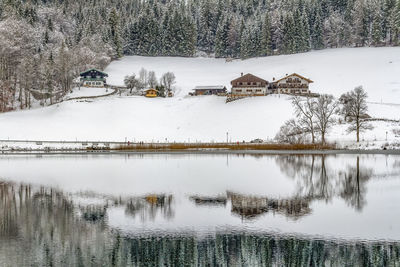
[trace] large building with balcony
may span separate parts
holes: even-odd
[[[231,94],[234,96],[263,96],[267,94],[269,92],[267,91],[268,85],[268,81],[265,80],[251,74],[242,75],[240,77],[232,81],[231,82],[232,87]]]
[[[274,93],[295,94],[308,94],[310,93],[309,84],[314,82],[313,81],[300,75],[296,73],[294,73],[290,75],[286,75],[285,77],[273,82],[269,85],[269,89],[270,93]]]

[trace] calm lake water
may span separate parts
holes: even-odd
[[[267,155],[133,154],[120,155],[56,156],[0,156],[0,266],[400,266],[400,155]]]

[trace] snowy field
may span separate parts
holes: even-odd
[[[72,91],[72,93],[68,94],[66,98],[69,99],[79,97],[98,96],[107,94],[111,92],[110,89],[102,88],[94,88],[83,87],[79,88],[74,88]]]
[[[400,103],[400,48],[396,47],[387,47],[385,48],[352,48],[330,49],[298,54],[258,58],[228,62],[224,59],[204,58],[143,57],[137,56],[125,57],[118,61],[113,62],[104,70],[109,74],[108,83],[115,85],[123,85],[123,77],[134,72],[137,76],[142,67],[148,70],[154,70],[159,78],[165,72],[170,71],[174,72],[177,79],[177,95],[187,95],[195,86],[204,85],[224,85],[230,89],[230,81],[240,76],[241,73],[251,73],[269,81],[281,78],[286,74],[297,73],[313,80],[310,89],[314,92],[332,94],[336,96],[353,89],[357,86],[362,85],[369,95],[369,101],[375,102]]]
[[[310,78],[316,82],[310,87],[313,92],[333,94],[337,96],[362,84],[370,97],[370,116],[378,118],[400,119],[400,48],[360,48],[356,49],[331,49],[301,54],[242,60],[227,62],[223,59],[199,58],[136,57],[126,57],[113,63],[105,70],[109,75],[108,83],[115,85],[122,85],[124,75],[136,73],[143,67],[156,72],[159,78],[163,72],[173,71],[177,78],[177,93],[175,97],[150,99],[137,96],[113,96],[85,101],[69,101],[48,107],[24,111],[6,113],[0,115],[0,139],[83,140],[122,141],[126,138],[132,141],[191,141],[225,141],[227,132],[231,141],[249,141],[256,138],[269,139],[273,138],[284,121],[292,117],[292,108],[286,96],[269,96],[244,99],[226,104],[224,97],[208,96],[190,97],[186,95],[197,85],[225,85],[229,88],[229,82],[242,73],[252,73],[268,80],[281,77],[287,73],[295,72]],[[393,142],[399,139],[392,130],[400,125],[377,121],[375,130],[362,135],[362,140],[386,142],[386,132],[388,132],[388,141]],[[356,135],[344,133],[344,126],[336,126],[329,137],[329,141],[351,142]],[[84,92],[74,91],[74,96],[103,94],[97,89],[85,88]]]

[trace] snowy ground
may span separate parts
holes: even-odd
[[[113,63],[105,70],[109,75],[108,83],[121,86],[125,75],[138,72],[143,67],[149,70],[155,70],[158,76],[167,71],[174,71],[177,78],[177,93],[175,97],[150,99],[138,96],[122,97],[116,95],[105,98],[85,101],[69,101],[48,107],[24,111],[6,113],[0,115],[0,139],[83,140],[122,141],[126,138],[133,141],[226,141],[226,132],[232,141],[252,140],[256,138],[269,139],[273,138],[284,121],[292,117],[292,108],[286,96],[269,96],[244,99],[226,104],[224,97],[209,96],[189,97],[188,92],[197,85],[210,85],[223,84],[229,87],[229,82],[243,72],[249,72],[269,80],[273,77],[279,78],[287,73],[296,72],[314,80],[311,91],[322,93],[330,93],[337,96],[362,84],[370,96],[370,115],[377,118],[400,119],[400,84],[398,77],[400,70],[400,48],[360,48],[358,49],[334,49],[287,56],[278,56],[245,60],[236,60],[227,64],[223,59],[197,58],[139,57],[126,57]],[[360,136],[365,140],[363,147],[371,147],[371,141],[380,146],[386,143],[398,142],[399,138],[393,133],[393,129],[400,129],[400,125],[386,122],[374,122],[375,129]],[[328,140],[348,145],[354,140],[356,134],[346,134],[344,124],[333,128]],[[92,87],[81,91],[74,91],[75,96],[103,94]],[[386,131],[389,137],[386,142]]]
[[[80,88],[74,88],[72,92],[66,96],[66,99],[74,98],[79,97],[98,96],[103,95],[110,93],[110,89],[104,88],[94,88],[82,87]]]
[[[397,78],[400,72],[400,47],[387,47],[385,48],[357,48],[329,49],[299,54],[257,58],[245,60],[235,60],[231,62],[225,62],[225,59],[201,58],[146,57],[135,56],[125,57],[118,61],[113,62],[104,70],[109,74],[108,83],[116,85],[123,85],[123,77],[134,72],[137,76],[142,67],[148,70],[154,70],[159,78],[165,72],[170,71],[174,72],[177,78],[177,93],[184,96],[196,86],[203,85],[224,85],[230,88],[230,81],[238,77],[242,73],[251,73],[270,81],[274,78],[278,79],[294,72],[312,79],[315,83],[311,85],[311,90],[315,92],[333,94],[338,97],[343,93],[353,89],[362,84],[369,95],[372,102],[383,102],[400,104],[400,80]]]

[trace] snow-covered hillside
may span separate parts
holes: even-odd
[[[166,58],[126,57],[111,64],[105,71],[109,73],[109,83],[117,85],[122,84],[124,75],[138,72],[143,67],[149,70],[155,70],[158,76],[167,71],[176,72],[178,93],[174,98],[156,98],[152,99],[136,96],[127,97],[114,95],[109,97],[84,101],[68,101],[48,107],[31,110],[6,113],[0,115],[0,139],[79,140],[98,140],[121,141],[126,138],[133,141],[226,141],[226,132],[232,141],[273,138],[284,121],[292,117],[292,109],[288,97],[275,95],[245,99],[225,104],[225,97],[207,96],[191,97],[186,95],[195,85],[229,84],[230,80],[243,73],[249,72],[269,80],[280,77],[288,73],[296,72],[314,80],[311,90],[315,92],[330,93],[337,96],[362,84],[370,97],[370,115],[379,118],[400,119],[400,48],[362,48],[358,49],[333,49],[294,55],[242,60],[227,63],[222,59],[198,58]],[[362,135],[362,139],[371,141],[375,140],[386,141],[386,132],[388,132],[388,141],[398,140],[392,130],[400,125],[377,121],[375,130]],[[355,136],[346,134],[344,126],[336,126],[329,137],[330,141],[354,140]],[[86,96],[90,89],[85,89]],[[94,89],[93,94],[99,94]]]
[[[333,94],[337,96],[362,84],[370,96],[369,101],[380,102],[400,103],[400,81],[398,77],[400,73],[400,47],[388,47],[386,48],[359,48],[329,49],[300,54],[257,58],[245,60],[236,60],[227,63],[224,59],[202,58],[141,57],[137,56],[125,57],[121,60],[112,62],[105,70],[110,75],[108,82],[115,85],[123,85],[123,77],[134,72],[137,76],[142,67],[148,70],[154,70],[159,77],[165,72],[170,71],[174,72],[177,78],[178,95],[185,95],[198,85],[225,85],[230,89],[230,81],[238,77],[242,73],[251,73],[269,81],[280,78],[287,74],[295,72],[311,79],[316,83],[311,85],[311,90],[315,92]]]

